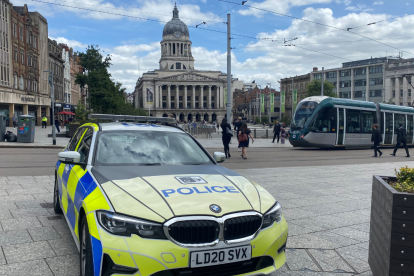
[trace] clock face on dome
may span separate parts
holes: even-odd
[[[175,37],[179,38],[181,35],[181,33],[177,31],[177,32],[174,33]]]

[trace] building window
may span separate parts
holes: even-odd
[[[354,82],[354,86],[366,86],[366,80],[364,79],[360,80],[355,80]]]
[[[21,27],[19,27],[19,33],[21,42],[22,41],[24,41],[24,39],[23,28]]]
[[[370,85],[382,85],[383,83],[383,78],[370,78]]]
[[[31,58],[28,51],[27,54],[27,65],[30,66],[30,58]]]
[[[22,74],[20,77],[19,84],[19,88],[20,90],[24,90],[24,79]]]
[[[316,73],[318,74],[314,74],[314,79],[320,80],[322,78],[322,74],[320,73]]]
[[[181,70],[181,63],[176,63],[176,68],[174,69]]]
[[[187,96],[187,101],[191,101],[191,96]]]
[[[354,93],[354,97],[357,98],[365,98],[366,96],[366,91],[355,91]]]
[[[341,77],[350,76],[351,74],[351,70],[342,70],[341,69],[340,74]]]
[[[33,84],[33,92],[37,93],[37,81],[38,80],[34,79]]]
[[[37,37],[35,36],[33,36],[33,45],[36,50],[37,48]]]
[[[403,97],[403,90],[400,90],[400,97]]]
[[[165,101],[166,101],[166,96],[162,96],[162,100]]]
[[[365,67],[363,68],[358,68],[354,69],[354,75],[365,75],[366,73],[366,69]]]
[[[341,88],[346,87],[351,87],[351,81],[349,80],[347,81],[341,81],[340,83],[340,87],[343,87]]]
[[[351,98],[351,92],[349,91],[347,92],[340,92],[339,94],[340,98]]]
[[[327,74],[329,79],[330,78],[336,78],[337,76],[337,72],[333,71],[335,72],[328,72]]]
[[[18,78],[16,73],[15,72],[13,79],[14,81],[13,86],[16,90],[18,87]]]
[[[393,90],[393,97],[395,97],[395,90]]]
[[[13,36],[17,38],[17,24],[15,23],[13,23]]]
[[[372,97],[382,97],[382,90],[370,90],[369,92],[369,96]]]
[[[373,66],[369,67],[369,73],[371,74],[378,73],[382,73],[383,71],[383,66],[381,65],[377,66]]]
[[[25,56],[24,58],[24,53],[25,52],[21,51],[21,64],[25,65],[24,64],[24,60]]]
[[[411,97],[411,89],[408,89],[408,96]]]
[[[171,96],[171,101],[174,101],[175,100],[175,96]]]

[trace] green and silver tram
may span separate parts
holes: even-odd
[[[381,132],[383,136],[382,146],[392,146],[396,144],[397,131],[401,123],[407,130],[407,144],[414,144],[413,138],[414,122],[414,108],[393,105],[352,100],[319,96],[304,98],[298,105],[291,123],[289,133],[289,141],[295,147],[317,147],[322,148],[345,147],[369,147],[373,145],[371,142],[372,128],[373,124],[378,123]]]

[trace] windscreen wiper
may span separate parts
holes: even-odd
[[[141,163],[139,164],[136,165],[143,166],[161,166],[161,163]]]

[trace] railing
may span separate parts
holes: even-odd
[[[189,123],[191,124],[186,124],[182,125],[183,130],[194,136],[200,135],[204,136],[203,135],[207,136],[204,138],[212,138],[211,134],[216,132],[216,126],[214,125],[209,125],[198,123],[197,123],[195,127],[193,123]]]

